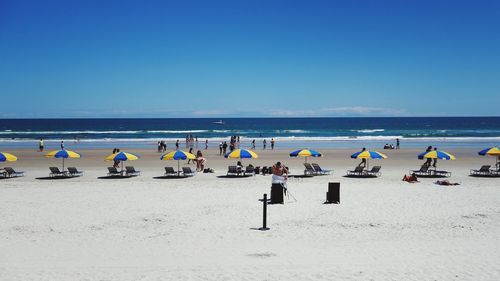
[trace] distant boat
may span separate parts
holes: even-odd
[[[220,121],[211,122],[214,124],[220,125],[224,125],[224,121],[222,120],[218,120]]]

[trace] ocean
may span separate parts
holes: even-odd
[[[380,147],[386,143],[395,144],[395,140],[399,138],[403,147],[420,147],[430,145],[443,145],[455,147],[482,147],[492,145],[500,145],[500,117],[390,117],[386,118],[226,118],[222,120],[223,124],[216,124],[221,119],[211,118],[166,118],[144,119],[0,119],[0,148],[19,148],[36,147],[39,139],[43,138],[48,146],[52,145],[56,146],[62,139],[68,145],[82,148],[135,147],[154,147],[158,141],[164,140],[171,144],[178,139],[183,143],[187,134],[198,138],[200,147],[208,138],[210,146],[217,146],[218,142],[229,139],[232,135],[240,136],[242,143],[249,144],[254,138],[259,146],[264,139],[269,140],[274,137],[278,147],[372,147]]]

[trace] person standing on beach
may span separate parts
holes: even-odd
[[[222,140],[219,144],[219,155],[222,155],[223,151],[223,144]]]
[[[208,139],[206,139],[205,144],[205,150],[209,149],[208,148]]]
[[[366,167],[367,162],[366,158],[362,158],[362,160],[360,164],[358,164],[358,167]],[[366,149],[367,148],[363,147],[362,151],[363,153]]]
[[[177,139],[175,146],[176,144],[176,150],[180,149],[179,148],[179,140]]]
[[[400,149],[400,140],[398,137],[396,140],[396,149]]]
[[[430,167],[431,165],[432,160],[431,158],[427,158],[426,161],[425,161],[423,166]],[[432,151],[432,146],[428,146],[426,150],[426,153]]]
[[[42,137],[39,142],[39,151],[42,152],[43,152],[44,148],[44,141]]]
[[[194,148],[190,147],[189,152],[191,154],[193,154],[193,149]],[[195,162],[192,160],[188,158],[188,160],[187,164],[190,164],[191,161]]]
[[[64,141],[62,140],[60,144],[60,147],[63,151],[64,147]]]
[[[270,144],[271,142],[271,149],[274,150],[275,141],[274,138],[272,138]]]
[[[433,159],[433,161],[432,165],[435,169],[437,165],[437,164],[437,157]],[[434,151],[437,151],[437,147],[434,147]]]
[[[162,150],[162,142],[160,141],[158,141],[157,147],[157,151],[159,154]]]
[[[253,139],[251,144],[252,144],[251,148],[254,149],[255,149],[255,139]]]
[[[266,149],[266,145],[267,143],[265,138],[263,141],[263,149],[264,151]]]
[[[222,148],[223,146],[223,153],[225,156],[226,152],[228,146],[226,141],[224,141]]]

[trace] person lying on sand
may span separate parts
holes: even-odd
[[[435,184],[447,186],[452,186],[461,185],[458,183],[452,183],[447,180],[439,180],[433,183],[435,183]]]
[[[415,173],[410,174],[412,175],[407,175],[405,174],[402,180],[407,182],[410,183],[415,183],[419,182],[419,181],[416,175],[415,174]]]

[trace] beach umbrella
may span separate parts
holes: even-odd
[[[129,161],[137,160],[140,158],[139,156],[131,153],[125,152],[119,152],[107,156],[105,159],[105,161],[117,161],[121,162],[122,166],[122,171],[123,169],[123,161],[131,160]]]
[[[19,159],[16,156],[9,153],[4,152],[0,152],[0,162],[10,161],[9,162],[17,161]]]
[[[367,159],[367,170],[369,166],[368,163],[369,158],[370,159],[384,159],[388,158],[386,155],[379,152],[378,151],[362,150],[351,155],[351,158],[356,159]]]
[[[456,159],[455,156],[447,152],[443,151],[435,150],[431,150],[433,151],[424,152],[418,155],[418,159],[435,159],[450,160],[454,160]]]
[[[299,149],[301,150],[297,150],[290,153],[290,157],[304,157],[305,159],[305,163],[307,163],[307,157],[322,157],[322,154],[319,152],[314,150],[308,149]]]
[[[454,160],[456,159],[455,156],[447,152],[443,151],[435,150],[431,150],[433,151],[427,151],[422,153],[418,155],[418,159],[435,159],[450,160]]]
[[[482,156],[488,155],[491,156],[496,156],[497,162],[497,164],[500,160],[500,149],[497,147],[492,147],[480,151],[480,152],[477,153]]]
[[[247,158],[258,158],[258,155],[254,152],[250,150],[244,149],[236,149],[226,154],[223,156],[226,158],[242,159]]]
[[[46,155],[47,158],[61,158],[62,160],[62,171],[64,171],[64,163],[65,159],[70,158],[81,158],[81,156],[80,154],[73,151],[62,149],[63,150],[58,150],[52,151],[47,154]]]
[[[195,155],[191,154],[191,153],[180,150],[176,150],[165,154],[160,157],[161,160],[177,160],[178,162],[178,175],[180,172],[180,160],[184,160],[189,159],[193,160],[196,158]]]

